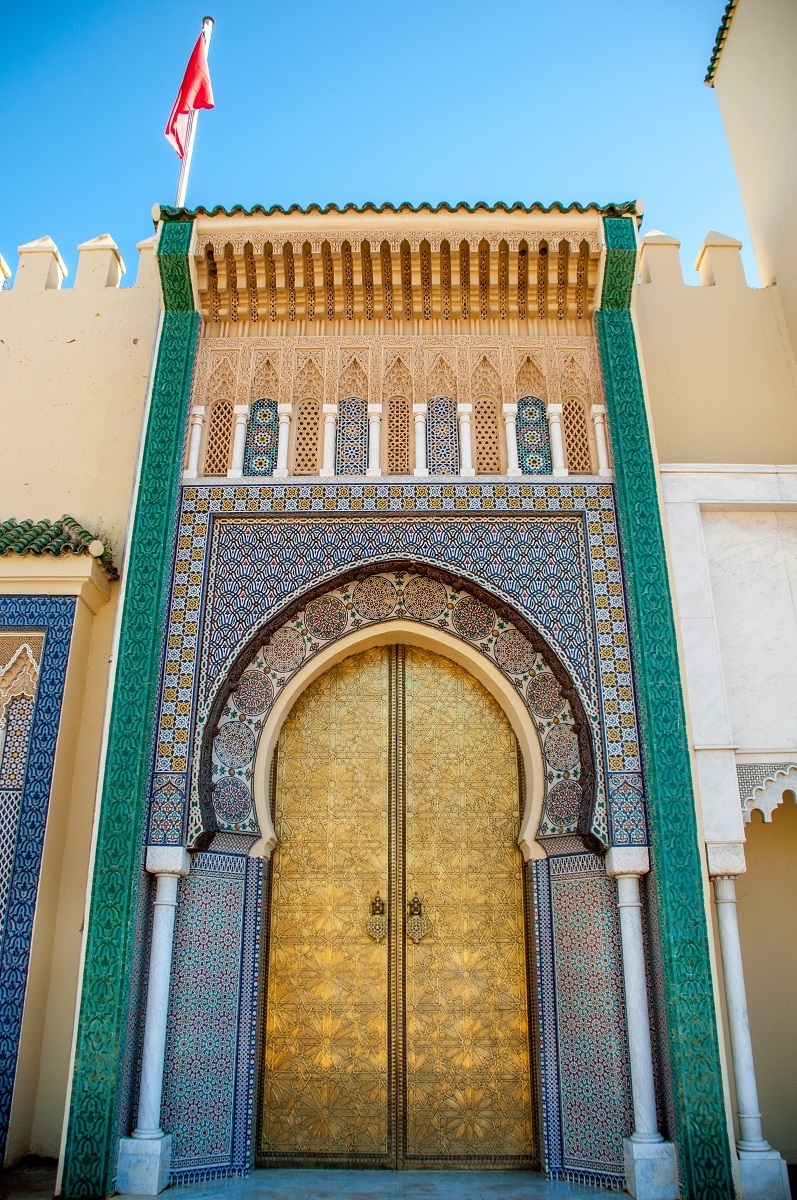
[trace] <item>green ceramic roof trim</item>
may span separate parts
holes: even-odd
[[[68,1197],[105,1197],[113,1192],[118,1137],[129,1133],[127,1113],[120,1111],[120,1080],[135,1073],[135,1063],[126,1061],[128,1006],[141,998],[131,994],[135,916],[142,866],[143,826],[159,670],[182,455],[199,321],[193,306],[188,258],[193,225],[187,221],[163,225],[157,251],[164,306],[123,590],[123,606],[101,796],[65,1158],[63,1194]]]
[[[416,206],[406,201],[395,205],[389,202],[378,205],[372,202],[359,205],[352,203],[319,205],[314,203],[305,207],[298,204],[292,204],[287,207],[277,204],[267,207],[257,204],[247,208],[239,203],[229,208],[219,205],[209,209],[201,205],[193,209],[161,206],[160,211],[161,219],[167,221],[192,220],[200,216],[254,216],[328,214],[400,213],[405,212],[415,213],[426,212],[433,214],[442,212],[455,213],[463,210],[472,214],[479,212],[528,213],[550,213],[555,211],[564,214],[575,212],[582,214],[589,212],[610,216],[641,216],[637,208],[638,201],[629,201],[603,205],[596,202],[563,204],[557,200],[548,205],[537,201],[527,204],[519,201],[511,204],[500,202],[491,204],[480,200],[472,205],[465,202],[451,203],[444,201],[437,204],[422,202]]]
[[[90,533],[73,518],[66,514],[56,521],[41,520],[35,523],[28,519],[20,521],[10,518],[0,523],[0,555],[14,554],[39,556],[47,554],[57,557],[67,554],[77,555],[90,554],[90,545],[98,541],[103,543],[102,555],[93,555],[104,569],[111,580],[118,580],[118,572],[114,564],[111,550],[97,534]]]
[[[728,0],[718,30],[704,82],[708,86],[713,87],[715,74],[730,27],[733,15],[737,4],[737,0]]]
[[[600,308],[595,317],[614,457],[618,517],[632,639],[652,853],[652,876],[661,957],[675,1129],[666,1131],[676,1144],[683,1200],[731,1200],[734,1194],[704,900],[702,846],[699,839],[674,618],[657,488],[656,472],[630,306],[637,266],[635,224],[627,219],[605,219],[604,230],[607,249]]]

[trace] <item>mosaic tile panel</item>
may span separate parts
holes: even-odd
[[[278,422],[277,401],[262,397],[252,404],[248,421],[244,454],[243,473],[247,476],[267,476],[272,475],[277,463],[278,431]]]
[[[543,401],[530,395],[519,398],[516,425],[518,460],[523,475],[545,474],[550,475],[552,471],[552,464],[547,416]]]
[[[61,705],[76,601],[74,597],[0,596],[0,631],[33,629],[39,635],[46,631],[31,724],[24,710],[17,710],[18,723],[11,731],[11,751],[17,759],[9,775],[23,786],[3,789],[8,794],[13,793],[18,807],[17,829],[25,833],[16,837],[0,951],[0,1159],[5,1146],[17,1058],[34,917]],[[22,768],[23,741],[28,746]]]
[[[368,427],[367,402],[363,399],[355,397],[348,397],[341,400],[338,407],[338,414],[336,440],[336,475],[364,475],[367,467],[368,447]]]
[[[459,473],[459,449],[457,419],[457,406],[453,399],[446,397],[434,397],[428,401],[427,416],[427,465],[430,475],[455,475]]]
[[[579,852],[533,863],[543,1100],[547,1170],[552,1176],[620,1186],[624,1181],[622,1140],[633,1128],[620,936],[613,881],[606,876],[600,857]]]
[[[546,781],[554,804],[544,806],[538,837],[550,837],[576,832],[583,798],[579,781],[582,767],[573,711],[541,653],[514,627],[485,602],[435,579],[406,573],[375,574],[319,597],[272,635],[247,668],[236,690],[231,693],[215,729],[212,757],[212,796],[218,829],[259,834],[253,799],[254,766],[259,739],[272,703],[294,673],[340,636],[391,618],[421,621],[464,640],[504,672],[521,695],[533,692],[539,680],[552,680],[559,698],[553,705],[548,686],[549,713],[529,706],[547,764]],[[602,765],[598,761],[594,830],[597,837],[605,837],[606,823]],[[189,846],[203,832],[203,819],[197,802],[196,753],[193,798],[188,830]]]
[[[153,795],[165,791],[166,803],[153,805],[150,837],[155,844],[182,841],[185,827],[174,819],[185,807],[191,745],[198,720],[202,725],[219,682],[258,628],[309,587],[364,564],[406,558],[450,570],[500,596],[537,627],[571,672],[602,747],[609,780],[617,772],[640,772],[635,711],[612,488],[610,484],[361,484],[344,485],[194,486],[184,488],[163,683]],[[204,611],[205,634],[200,647],[199,622]]]
[[[34,701],[26,696],[18,696],[11,701],[6,712],[5,735],[0,763],[0,947],[2,943],[4,926],[19,832],[19,819],[24,781],[33,716]]]
[[[259,966],[261,873],[262,861],[235,854],[210,852],[194,855],[189,875],[180,883],[170,994],[162,1113],[163,1129],[173,1134],[172,1182],[201,1178],[220,1169],[237,1173],[247,1168],[250,1156],[257,986]]]

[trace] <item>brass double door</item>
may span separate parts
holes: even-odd
[[[258,1151],[260,1165],[533,1166],[538,1162],[530,1080],[529,1023],[522,861],[517,845],[519,798],[516,738],[498,704],[468,672],[446,659],[415,647],[384,646],[353,655],[329,670],[303,693],[283,725],[272,779],[277,846],[272,861]],[[385,900],[386,935],[369,919],[377,892]],[[408,916],[417,893],[427,928]]]

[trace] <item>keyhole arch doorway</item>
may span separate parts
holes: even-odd
[[[523,768],[518,741],[504,709],[470,669],[395,622],[315,668],[287,704],[268,767],[275,839],[265,911],[265,973],[256,1156],[261,1165],[537,1168],[540,1146],[533,1029],[529,915],[525,865],[518,845]]]

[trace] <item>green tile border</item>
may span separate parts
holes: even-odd
[[[683,1200],[726,1200],[734,1196],[728,1129],[725,1110],[703,888],[703,868],[697,823],[674,618],[658,496],[657,479],[630,305],[636,273],[637,242],[634,218],[603,218],[607,250],[600,306],[596,321],[614,459],[618,514],[635,662],[643,758],[646,775],[650,832],[658,902],[675,1119],[675,1135]]]
[[[63,1181],[63,1194],[69,1197],[105,1197],[110,1191],[115,1167],[120,1066],[123,1052],[135,904],[159,662],[182,456],[199,319],[194,307],[188,259],[193,223],[186,221],[163,224],[157,252],[164,308],[148,416],[124,588],[123,610],[98,824]]]

